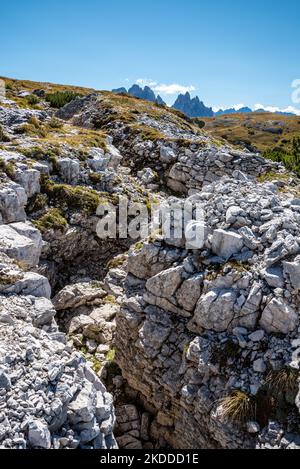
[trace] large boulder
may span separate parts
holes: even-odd
[[[226,331],[229,327],[234,317],[234,304],[237,298],[235,290],[232,289],[228,290],[213,290],[201,297],[197,304],[193,320],[201,332],[201,328],[221,332]]]
[[[293,289],[298,293],[300,289],[300,256],[297,256],[293,262],[286,262],[288,261],[283,262],[283,269],[284,273],[291,284]]]

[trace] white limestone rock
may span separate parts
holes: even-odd
[[[24,165],[17,167],[15,174],[15,179],[17,183],[21,185],[24,189],[28,198],[32,197],[35,194],[40,192],[40,172],[36,169],[28,168]]]
[[[10,223],[22,221],[26,221],[26,216],[24,207],[27,203],[27,196],[25,191],[23,187],[13,182],[9,182],[1,185],[0,188],[0,213],[2,217],[4,223]]]
[[[226,331],[230,325],[234,317],[234,304],[237,298],[236,290],[230,289],[232,290],[213,290],[201,297],[197,304],[194,316],[193,321],[198,327],[219,332]]]
[[[79,161],[69,158],[65,158],[61,159],[58,159],[57,164],[59,171],[62,180],[68,183],[76,183],[78,180],[80,172],[80,165]]]
[[[51,447],[51,435],[47,425],[41,421],[37,420],[33,420],[28,423],[28,438],[30,446],[33,448],[50,449]]]

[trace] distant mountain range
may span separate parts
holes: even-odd
[[[263,109],[253,110],[248,107],[242,107],[238,109],[231,108],[214,112],[212,108],[207,106],[200,100],[198,96],[191,98],[190,93],[188,92],[185,94],[179,94],[172,108],[179,110],[191,118],[212,117],[216,117],[226,115],[254,113],[264,113],[269,112]],[[156,96],[153,90],[148,85],[143,88],[136,84],[134,84],[131,88],[127,89],[123,87],[117,89],[113,89],[112,92],[118,94],[129,94],[129,95],[162,105],[167,105],[159,95]],[[296,115],[292,113],[278,112],[275,113],[279,115],[293,116]]]

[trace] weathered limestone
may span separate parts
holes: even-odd
[[[0,189],[0,213],[2,217],[4,223],[10,223],[22,221],[25,221],[26,217],[24,208],[27,202],[27,196],[24,188],[14,182],[10,182],[5,184],[1,184]]]

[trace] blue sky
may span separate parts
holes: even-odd
[[[123,0],[104,1],[88,0],[50,0],[44,3],[36,0],[15,1],[11,2],[0,1],[1,20],[0,37],[1,42],[0,75],[24,79],[90,86],[99,89],[109,89],[130,84],[140,79],[150,80],[165,99],[171,104],[176,96],[167,93],[190,89],[208,104],[216,107],[243,104],[254,107],[256,103],[284,108],[291,106],[300,108],[300,104],[293,104],[291,83],[300,77],[300,0],[217,0],[212,1],[192,0],[155,0],[149,1]]]

